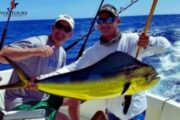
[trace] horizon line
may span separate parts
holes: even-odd
[[[38,20],[36,21],[41,20],[53,20],[56,18],[47,18],[39,19],[41,18],[37,19],[21,19],[23,20],[18,19],[10,20],[10,22],[13,21],[25,21]],[[167,13],[165,14],[155,14],[152,16],[156,16],[169,15],[180,15],[179,13]],[[118,15],[122,18],[125,17],[132,17],[145,16],[149,16],[147,15],[121,15],[123,16]],[[91,19],[95,17],[93,17],[76,17],[73,19]],[[1,22],[5,22],[8,20],[4,20],[0,21],[1,24]]]

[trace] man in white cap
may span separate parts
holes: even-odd
[[[50,35],[45,35],[28,38],[11,44],[3,48],[0,54],[0,63],[7,63],[7,62],[1,55],[7,56],[8,57],[17,62],[18,65],[31,77],[38,76],[42,74],[46,74],[56,70],[64,66],[66,61],[66,53],[64,49],[62,48],[62,44],[71,37],[73,29],[74,29],[74,19],[67,15],[59,15],[52,26],[52,31]],[[57,112],[59,108],[63,102],[63,98],[58,97],[47,94],[44,93],[39,91],[26,89],[16,89],[11,90],[6,90],[5,95],[5,109],[6,111],[15,110],[28,110],[41,109],[45,109],[47,114],[48,120],[66,120],[70,119],[64,114],[59,112]],[[11,77],[9,83],[14,83],[18,81],[17,73],[13,72]],[[74,108],[72,109],[70,113],[74,114],[77,116],[78,113],[73,113]],[[76,99],[74,104],[72,99],[71,98],[71,103],[73,103],[71,107],[76,104]],[[74,116],[70,114],[71,118],[72,117]]]

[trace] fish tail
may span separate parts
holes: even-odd
[[[28,80],[30,80],[30,77],[25,73],[23,69],[12,60],[6,56],[3,56],[13,68],[15,72],[16,72],[18,76],[20,81],[25,84],[28,84]]]

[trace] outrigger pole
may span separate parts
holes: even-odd
[[[150,25],[154,11],[157,4],[158,0],[153,0],[153,4],[152,4],[150,12],[145,26],[142,34],[146,34]],[[141,47],[138,47],[136,55],[136,59],[137,58],[139,53],[141,49]]]
[[[9,13],[8,18],[6,22],[5,26],[3,30],[3,33],[1,38],[0,47],[0,51],[2,48],[6,37],[7,31],[7,30],[10,19],[13,9],[15,9],[18,3],[15,3],[15,0],[11,0],[10,4],[11,8],[10,6],[10,12],[8,9]]]

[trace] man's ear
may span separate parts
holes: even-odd
[[[69,36],[70,37],[71,37],[73,32],[71,32]]]
[[[117,18],[117,23],[120,24],[121,22],[121,20],[118,16]]]

